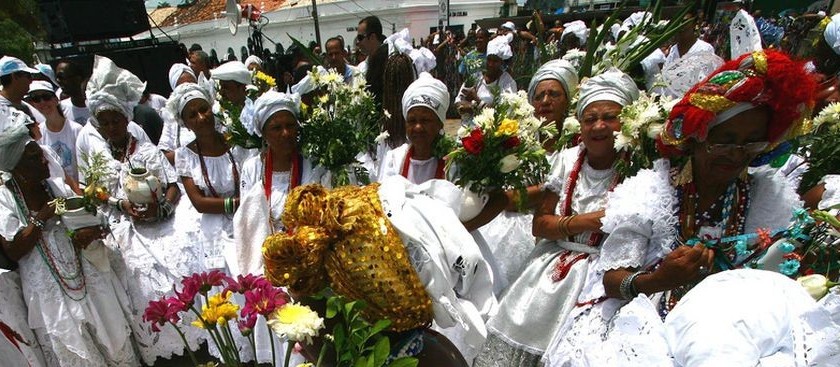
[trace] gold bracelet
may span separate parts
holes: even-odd
[[[565,235],[569,237],[573,236],[573,233],[571,232],[570,225],[571,221],[576,217],[576,215],[572,215],[567,217],[566,217],[563,224],[564,226],[563,230],[564,230]]]
[[[564,221],[565,221],[567,217],[566,216],[562,216],[558,218],[557,225],[558,230],[560,238],[568,237],[568,235],[564,230]]]

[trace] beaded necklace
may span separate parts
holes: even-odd
[[[271,199],[273,172],[273,159],[271,149],[269,148],[264,157],[264,161],[263,180],[264,190],[269,206],[269,218],[271,225],[271,230],[274,231],[274,226],[279,220],[279,218],[275,218],[271,213]],[[290,183],[287,192],[289,192],[301,184],[302,176],[302,168],[303,158],[301,154],[294,152],[292,162],[290,173]]]
[[[122,148],[116,147],[109,143],[109,148],[114,159],[118,159],[122,164],[136,151],[137,140],[135,139],[129,134],[128,140],[126,144],[126,148]],[[120,157],[119,159],[116,157]]]
[[[87,296],[86,279],[79,254],[77,249],[73,248],[74,261],[56,261],[52,251],[44,241],[44,234],[43,231],[35,246],[50,272],[51,275],[58,284],[63,294],[72,300],[77,301],[81,301]],[[28,211],[23,194],[15,179],[10,180],[16,205],[19,212],[21,221],[26,225],[29,225]],[[48,187],[43,187],[49,195],[51,200],[54,196]],[[69,292],[79,292],[83,292],[81,296],[75,297]],[[63,273],[61,269],[66,269],[72,267],[69,272]]]
[[[220,197],[215,189],[212,185],[210,180],[209,180],[207,167],[199,145],[198,140],[196,140],[196,152],[199,157],[200,165],[204,182],[213,197]],[[227,154],[231,164],[234,181],[234,185],[235,195],[233,196],[239,197],[239,174],[236,163],[230,149],[227,149]]]
[[[699,242],[698,245],[705,246],[704,242],[717,241],[728,236],[734,236],[745,232],[745,220],[749,209],[750,197],[750,184],[748,175],[743,175],[729,186],[723,196],[719,222],[720,238],[714,239],[697,239],[697,232],[700,227],[714,225],[714,220],[712,215],[717,203],[703,213],[696,215],[698,198],[696,187],[693,181],[693,171],[689,160],[684,166],[680,173],[675,177],[676,191],[679,202],[679,237],[672,247],[691,242]],[[685,285],[669,291],[660,299],[660,315],[664,318],[676,305],[681,298],[691,289],[694,285]],[[714,251],[715,264],[714,268],[721,270],[731,269],[734,258],[734,245],[723,248],[716,245],[711,247]]]
[[[401,171],[401,176],[408,178],[408,172],[410,165],[410,160],[414,153],[414,147],[410,146],[406,155],[404,159]],[[444,179],[444,171],[445,163],[443,159],[439,158],[436,163],[437,164],[434,179]]]
[[[570,173],[564,193],[564,199],[561,216],[567,216],[572,215],[572,201],[575,188],[581,172],[586,155],[586,148],[581,148],[577,159]],[[588,253],[583,253],[577,254],[569,252],[560,256],[555,264],[555,268],[552,274],[552,280],[556,282],[564,279],[575,263],[588,257]],[[592,247],[596,247],[604,237],[604,233],[592,232],[586,244]],[[611,192],[617,185],[621,179],[616,172],[607,191]],[[574,237],[570,236],[567,241],[574,242]]]

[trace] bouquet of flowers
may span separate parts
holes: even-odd
[[[654,140],[662,130],[672,108],[679,101],[668,97],[660,97],[654,94],[650,95],[642,91],[639,98],[631,104],[624,107],[619,116],[621,123],[621,130],[615,133],[615,140],[614,145],[616,151],[623,154],[627,158],[617,161],[617,173],[623,177],[629,177],[635,175],[639,170],[652,167],[654,161],[659,157]]]
[[[242,147],[248,149],[261,148],[263,143],[262,139],[258,136],[249,133],[247,129],[240,120],[243,108],[236,106],[232,103],[223,99],[217,91],[216,100],[211,108],[217,120],[220,121],[224,129],[224,135],[225,139],[229,144]],[[216,91],[222,90],[217,80]],[[254,91],[249,91],[249,94],[254,94]],[[246,100],[246,104],[252,101]]]
[[[107,188],[110,182],[115,179],[113,171],[109,165],[109,161],[102,152],[97,152],[91,155],[82,154],[82,159],[84,164],[79,167],[82,175],[85,179],[86,186],[83,192],[83,206],[91,212],[95,212],[97,206],[106,202],[110,196]]]
[[[523,90],[516,94],[504,93],[496,97],[495,108],[484,108],[474,119],[475,128],[461,128],[458,133],[459,144],[454,151],[447,155],[447,170],[457,167],[455,184],[463,188],[481,194],[496,190],[516,189],[523,199],[526,187],[541,182],[549,167],[545,156],[545,152],[537,138],[544,129],[541,121],[533,115],[534,109],[528,102],[527,95]]]
[[[266,92],[276,87],[276,79],[266,74],[261,71],[257,70],[252,77],[252,84],[248,86],[249,95],[247,96],[251,99],[254,100]]]
[[[791,146],[790,151],[796,151],[801,157],[805,157],[809,169],[803,174],[799,188],[799,192],[805,192],[816,185],[827,174],[836,173],[836,169],[840,166],[840,144],[836,144],[840,138],[840,103],[834,102],[823,108],[811,122],[806,121],[802,129],[803,134],[794,140],[787,143]]]
[[[302,152],[317,164],[326,168],[332,173],[332,183],[334,187],[350,184],[349,172],[351,168],[358,179],[366,184],[368,172],[358,164],[357,156],[375,149],[374,141],[379,133],[378,123],[380,116],[372,95],[366,89],[363,81],[347,84],[343,82],[343,77],[333,69],[324,74],[314,69],[308,74],[316,87],[316,93],[308,120],[304,121],[301,132]]]
[[[174,327],[184,342],[194,365],[199,365],[179,326],[186,313],[192,313],[196,318],[190,325],[206,330],[222,357],[223,366],[236,367],[242,366],[239,349],[234,339],[231,323],[235,325],[243,336],[248,337],[253,351],[254,346],[253,331],[258,317],[263,316],[268,322],[270,336],[276,333],[290,342],[285,359],[288,367],[293,342],[308,341],[315,337],[324,326],[323,321],[316,313],[307,307],[291,302],[288,295],[281,289],[272,285],[263,276],[241,275],[234,279],[217,270],[203,273],[197,273],[182,279],[180,291],[174,291],[175,295],[150,302],[143,315],[144,321],[150,323],[152,331],[159,332],[161,326],[168,324]],[[241,306],[231,301],[231,297],[234,293],[241,294],[246,302]],[[213,295],[210,291],[219,291]],[[276,360],[273,355],[272,364]],[[273,336],[271,340],[273,350]]]

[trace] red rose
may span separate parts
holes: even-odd
[[[480,129],[474,129],[469,136],[462,138],[462,144],[467,152],[474,155],[478,155],[483,148],[483,135]]]
[[[518,136],[512,136],[504,141],[502,144],[505,149],[509,149],[517,147],[521,142]]]

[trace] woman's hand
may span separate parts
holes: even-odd
[[[79,250],[85,250],[91,242],[104,238],[106,232],[100,227],[85,227],[87,228],[82,228],[75,231],[72,238],[72,242],[75,248]]]
[[[470,102],[479,100],[476,89],[475,87],[471,87],[469,88],[465,88],[461,90],[462,101],[468,101]]]
[[[159,203],[153,201],[152,203],[144,204],[134,204],[127,200],[121,201],[122,210],[136,220],[142,220],[146,221],[152,219],[158,218],[159,207]],[[137,209],[141,207],[141,205],[145,206],[145,209],[139,210]]]
[[[48,201],[38,210],[38,214],[34,218],[42,222],[46,222],[47,221],[55,216],[55,205],[53,201]]]
[[[684,285],[699,281],[709,274],[712,269],[714,258],[714,251],[702,245],[692,246],[680,246],[666,256],[657,270],[650,276],[667,289],[672,289]]]
[[[600,233],[602,225],[601,220],[605,216],[605,211],[604,209],[593,212],[577,215],[570,224],[570,229],[577,233],[588,232],[586,231]]]

